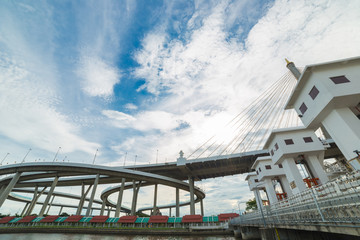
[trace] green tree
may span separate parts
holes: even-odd
[[[249,199],[246,203],[246,208],[247,212],[249,210],[257,210],[257,205],[255,197],[254,199]]]

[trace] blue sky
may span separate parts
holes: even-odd
[[[360,55],[360,1],[288,1],[284,0],[268,1],[239,0],[235,1],[85,1],[1,1],[0,6],[0,158],[8,153],[5,163],[20,162],[30,147],[32,149],[26,161],[51,160],[60,146],[59,161],[65,158],[75,162],[92,162],[95,151],[99,149],[97,164],[122,165],[127,152],[127,165],[133,164],[137,154],[137,163],[155,163],[157,150],[159,161],[175,161],[181,149],[187,155],[245,107],[267,87],[286,73],[284,58],[288,57],[299,66]],[[227,199],[252,197],[251,193],[241,194],[248,189],[242,181],[244,176],[235,176],[216,181],[206,181],[200,184],[209,191],[205,205],[210,210],[219,201],[215,189],[220,189],[231,197]],[[236,200],[224,201],[222,211],[230,211]]]

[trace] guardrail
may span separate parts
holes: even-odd
[[[282,224],[293,225],[307,223],[351,223],[355,224],[360,223],[360,172],[356,171],[339,177],[322,185],[314,186],[296,195],[289,197],[270,206],[264,206],[262,211],[255,211],[241,216],[231,220],[230,225],[261,225]]]

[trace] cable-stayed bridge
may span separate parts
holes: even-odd
[[[60,213],[64,205],[53,203],[55,197],[78,199],[80,204],[74,206],[66,205],[69,208],[76,208],[76,215],[80,215],[86,210],[85,216],[93,215],[92,211],[98,209],[103,216],[105,210],[114,212],[114,217],[119,217],[121,211],[134,215],[141,212],[150,210],[151,214],[162,208],[175,208],[177,217],[180,216],[180,207],[190,205],[190,215],[195,215],[195,203],[201,203],[201,215],[204,215],[203,204],[205,192],[195,186],[194,182],[204,179],[247,173],[256,170],[253,176],[262,175],[260,167],[252,170],[258,160],[271,164],[262,166],[268,170],[276,167],[285,169],[288,180],[282,179],[287,184],[282,183],[282,192],[276,193],[272,180],[280,181],[279,173],[269,174],[273,179],[266,179],[257,185],[260,189],[266,187],[267,197],[271,203],[269,207],[262,207],[262,200],[257,197],[257,202],[261,212],[261,218],[258,212],[233,221],[233,225],[240,227],[247,226],[255,232],[260,228],[266,227],[266,221],[281,228],[290,219],[286,211],[293,211],[299,214],[301,221],[293,221],[293,226],[300,226],[312,214],[316,215],[313,222],[317,222],[318,218],[325,222],[324,210],[320,208],[335,206],[339,208],[339,204],[332,204],[333,199],[343,198],[348,201],[348,197],[343,197],[340,193],[347,191],[351,199],[358,199],[360,185],[347,186],[344,191],[335,189],[333,194],[330,186],[325,186],[327,176],[317,170],[324,171],[321,160],[333,158],[340,163],[344,163],[348,168],[357,170],[358,157],[352,157],[360,151],[346,148],[343,144],[344,138],[348,145],[357,146],[359,142],[353,125],[358,126],[357,118],[360,114],[359,92],[354,92],[357,83],[353,68],[358,65],[359,59],[355,58],[332,63],[305,67],[300,78],[300,71],[288,62],[288,67],[292,72],[286,74],[273,84],[218,132],[185,157],[182,151],[176,161],[166,163],[116,167],[73,163],[46,162],[34,163],[19,163],[0,167],[0,175],[5,176],[0,179],[0,208],[6,199],[26,203],[21,216],[31,215],[36,204],[41,204],[40,218],[53,206],[61,206]],[[300,105],[294,99],[294,95],[309,97],[314,101],[321,91],[330,90],[330,93],[323,95],[328,98],[332,90],[310,84],[311,90],[305,89],[306,93],[302,95],[299,86],[306,88],[305,81],[318,70],[320,79],[330,65],[330,74],[339,76],[328,77],[335,85],[354,82],[355,87],[339,88],[335,100],[330,99],[330,104],[325,104],[324,109],[317,117],[308,117],[314,110],[318,111],[325,99],[317,105],[307,100]],[[175,204],[157,205],[157,189],[158,183],[175,188]],[[137,208],[137,201],[140,187],[154,185],[154,196],[153,207]],[[80,195],[62,194],[53,190],[59,187],[81,186]],[[130,207],[122,205],[122,200],[125,190],[132,190],[132,203]],[[98,199],[94,199],[98,185],[102,184],[117,184],[104,190]],[[179,202],[179,189],[189,191],[189,201]],[[32,198],[22,197],[11,192],[26,192],[22,188],[30,188],[29,192],[33,194]],[[294,143],[293,138],[297,137],[298,132],[305,132],[311,136],[301,136],[302,144]],[[351,176],[341,182],[358,182],[357,172],[353,172]],[[348,72],[351,80],[335,71],[337,67],[343,72],[343,68],[350,68]],[[319,188],[314,193],[311,182],[318,186],[324,186],[324,190]],[[117,201],[112,201],[109,196],[114,193],[118,193]],[[304,187],[303,178],[311,190],[298,190]],[[298,110],[283,110],[291,105]],[[277,142],[284,133],[287,137],[280,142]],[[282,195],[281,199],[274,198],[274,193]],[[300,174],[298,167],[308,170]],[[343,132],[336,128],[344,125]],[[46,196],[43,201],[39,201],[41,195]],[[357,224],[345,227],[358,228]],[[331,184],[340,185],[335,179]],[[334,219],[328,218],[330,223],[335,223]],[[302,198],[300,194],[304,193],[308,197]],[[334,197],[323,199],[330,194]],[[348,142],[346,138],[356,140]],[[95,208],[93,204],[102,204]],[[264,210],[270,213],[264,216]],[[355,219],[359,216],[355,211]],[[291,204],[289,199],[295,199]],[[85,208],[84,202],[89,202]],[[274,213],[277,219],[275,224]],[[298,203],[296,199],[302,199]],[[356,201],[354,206],[358,207]]]

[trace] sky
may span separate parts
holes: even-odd
[[[19,1],[0,1],[0,159],[5,165],[21,161],[31,148],[26,161],[52,161],[57,151],[56,160],[61,161],[92,163],[97,148],[96,164],[111,166],[123,165],[126,157],[126,165],[175,161],[182,149],[187,156],[249,104],[267,88],[287,72],[284,58],[288,58],[301,67],[311,64],[352,57],[360,55],[360,1],[354,0],[299,0],[279,0],[269,1],[253,0],[145,1],[92,1],[88,0],[66,1]],[[204,203],[206,215],[230,212],[238,208],[237,201],[244,202],[253,197],[244,180],[245,174],[206,180],[195,184],[205,190],[206,196]],[[138,207],[152,205],[152,187],[140,189],[141,199]],[[174,197],[167,196],[168,187],[160,187],[159,203],[175,202]],[[8,201],[3,205],[4,211],[21,211],[20,205]],[[125,198],[125,204],[131,202],[130,193]],[[188,195],[182,192],[182,198],[187,199]],[[182,214],[189,210],[185,207]]]

